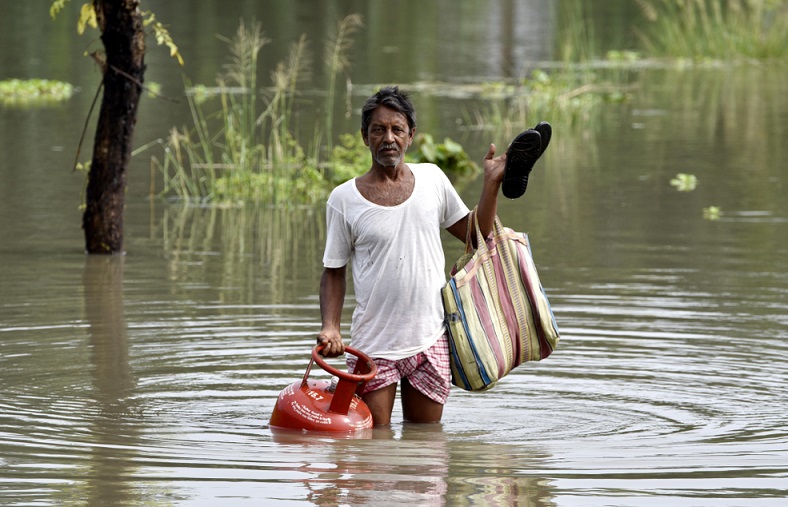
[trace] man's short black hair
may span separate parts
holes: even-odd
[[[405,92],[400,91],[397,86],[387,86],[382,88],[374,95],[368,99],[362,108],[362,117],[361,130],[365,137],[371,120],[372,113],[378,106],[386,106],[404,115],[407,119],[408,125],[411,130],[416,127],[416,116],[415,109],[408,96]]]

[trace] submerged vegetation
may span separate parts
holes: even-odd
[[[270,41],[264,37],[259,22],[248,28],[242,21],[234,37],[226,40],[231,57],[218,81],[218,87],[213,90],[203,87],[192,88],[188,98],[193,122],[193,128],[173,129],[165,143],[163,159],[152,159],[164,176],[164,193],[172,192],[182,199],[221,202],[257,201],[279,203],[295,201],[309,203],[321,198],[335,182],[330,170],[320,166],[320,124],[316,122],[313,145],[305,149],[294,136],[292,122],[298,85],[308,77],[311,64],[306,36],[302,35],[291,47],[287,60],[278,64],[272,75],[272,86],[262,102],[258,100],[257,72],[259,51]],[[206,111],[208,105],[217,107],[214,111]]]
[[[601,54],[590,10],[594,7],[588,2],[577,1],[564,4],[560,11],[556,52],[562,66],[548,70],[535,69],[515,83],[488,83],[482,96],[489,99],[487,107],[468,120],[471,125],[498,130],[507,136],[515,135],[523,125],[530,125],[541,119],[558,120],[565,127],[587,126],[603,104],[611,102],[625,102],[631,99],[632,91],[638,87],[639,71],[644,68],[662,67],[685,68],[696,62],[703,65],[771,59],[784,59],[788,54],[788,2],[782,0],[637,0],[648,24],[634,29],[644,48],[643,52],[626,49],[609,50]]]
[[[304,34],[292,45],[287,59],[277,65],[271,76],[271,86],[259,97],[257,79],[259,51],[270,41],[265,38],[259,22],[247,27],[242,21],[234,37],[226,40],[231,55],[225,71],[217,80],[218,87],[188,86],[188,100],[194,126],[190,128],[172,129],[164,145],[164,155],[151,161],[164,177],[164,193],[173,193],[182,199],[226,204],[251,201],[277,204],[290,203],[312,203],[324,198],[333,187],[359,173],[357,146],[346,139],[334,151],[331,144],[333,119],[335,82],[339,74],[349,68],[347,52],[352,45],[352,35],[361,25],[361,17],[353,13],[338,23],[336,36],[327,42],[325,50],[329,79],[329,91],[322,118],[315,114],[311,140],[306,146],[293,132],[303,132],[308,126],[294,124],[299,86],[311,77],[312,61],[307,38]]]
[[[39,106],[62,102],[70,98],[74,94],[74,89],[72,85],[66,82],[42,79],[30,79],[26,80],[14,79],[0,81],[0,104],[7,106]]]
[[[604,103],[617,102],[627,100],[630,86],[620,80],[612,81],[588,69],[571,69],[550,73],[540,70],[533,71],[529,77],[518,80],[516,84],[496,83],[488,83],[484,86],[480,96],[486,100],[487,106],[465,121],[477,128],[485,128],[495,130],[504,138],[511,138],[522,130],[524,125],[534,125],[542,120],[559,121],[566,128],[579,128],[588,125]]]
[[[274,67],[268,87],[257,84],[258,54],[268,42],[257,22],[249,27],[242,22],[233,39],[225,39],[231,56],[214,88],[186,83],[193,126],[172,129],[168,138],[160,142],[164,153],[151,162],[164,175],[164,192],[186,200],[220,203],[251,201],[273,203],[319,203],[334,186],[365,171],[369,162],[368,150],[357,133],[336,135],[332,130],[341,75],[346,77],[346,116],[350,115],[349,53],[355,33],[363,26],[360,15],[353,14],[337,22],[335,34],[325,43],[324,56],[327,95],[321,108],[298,94],[312,74],[312,49],[305,35],[293,43],[288,57]],[[579,130],[587,141],[605,104],[634,101],[645,69],[657,67],[685,68],[689,64],[786,57],[788,50],[788,2],[771,0],[637,0],[643,16],[635,31],[643,49],[600,50],[589,2],[573,1],[560,6],[555,52],[560,64],[530,69],[527,74],[507,81],[457,85],[485,105],[464,115],[463,122],[469,130],[491,129],[503,138],[511,138],[526,126],[545,120],[560,124],[564,132]],[[480,170],[459,143],[449,139],[437,144],[431,135],[419,133],[407,159],[439,164],[453,179],[474,177]],[[445,88],[446,83],[420,84],[411,87],[425,94]]]

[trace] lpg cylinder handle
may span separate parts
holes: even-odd
[[[326,343],[320,343],[313,348],[312,355],[312,359],[307,369],[305,380],[308,376],[312,360],[316,363],[324,370],[332,375],[336,376],[341,380],[357,383],[366,382],[374,378],[377,373],[377,366],[371,358],[359,350],[345,346],[345,352],[355,356],[366,364],[369,370],[367,373],[361,374],[352,373],[345,371],[339,370],[327,363],[325,359],[320,353],[326,347]]]
[[[359,395],[365,383],[373,378],[377,373],[377,365],[365,354],[350,347],[345,347],[345,352],[357,357],[358,361],[354,373],[339,370],[327,363],[325,359],[320,353],[325,347],[325,342],[314,346],[311,356],[310,362],[301,385],[304,390],[308,385],[308,377],[313,363],[317,363],[322,369],[339,379],[328,407],[328,412],[338,414],[347,415],[353,401],[357,391]]]

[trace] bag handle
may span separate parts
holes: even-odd
[[[473,220],[473,226],[475,229],[477,241],[476,249],[480,251],[483,254],[487,254],[489,250],[486,242],[486,238],[482,235],[478,220],[478,206],[476,206],[469,215],[469,222],[466,237],[466,254],[472,250],[472,244],[470,240],[471,230],[471,217]],[[493,230],[493,237],[500,235],[503,229],[502,224],[496,213]]]
[[[473,224],[473,220],[476,210],[475,206],[474,209],[469,212],[466,227],[465,252],[467,254],[471,252],[473,248],[472,244],[471,235]]]

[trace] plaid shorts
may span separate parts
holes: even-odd
[[[372,358],[378,368],[377,375],[365,385],[364,394],[374,391],[398,382],[404,378],[417,390],[434,401],[444,405],[448,398],[451,387],[451,376],[448,338],[445,333],[429,348],[422,352],[410,357],[399,360],[391,360],[379,358]],[[355,356],[348,355],[346,360],[349,370],[353,372],[357,360]]]

